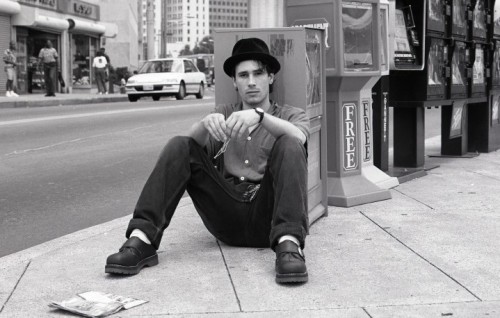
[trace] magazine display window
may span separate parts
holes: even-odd
[[[494,43],[494,48],[492,56],[491,73],[490,88],[493,89],[500,89],[500,40],[496,40],[492,43]]]
[[[489,0],[473,0],[471,4],[471,11],[472,16],[470,20],[471,20],[471,24],[470,28],[471,32],[471,38],[475,40],[484,41],[486,40],[488,31],[488,17],[490,14],[489,9]]]
[[[470,4],[470,0],[451,0],[451,20],[449,24],[450,30],[450,37],[465,40],[468,34],[468,15]]]
[[[472,52],[472,58],[473,62],[472,64],[470,82],[469,86],[470,90],[469,95],[471,97],[481,97],[486,96],[487,88],[487,76],[486,53],[486,45],[482,44],[476,44]]]
[[[496,0],[494,4],[493,11],[493,29],[492,36],[496,38],[500,38],[500,1]]]
[[[449,95],[451,99],[459,99],[467,97],[467,90],[468,86],[467,75],[468,62],[470,58],[470,53],[467,47],[466,43],[457,41],[451,48],[450,69],[451,74],[450,79],[450,93]]]
[[[447,7],[446,0],[432,0],[428,2],[427,19],[427,34],[435,34],[442,37],[446,36],[446,32],[448,27],[447,24],[447,18],[446,9]]]

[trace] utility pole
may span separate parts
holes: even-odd
[[[147,0],[146,12],[147,26],[147,59],[149,60],[154,58],[154,38],[155,34],[154,29],[154,0]]]
[[[166,5],[167,7],[166,1],[161,1],[161,39],[160,43],[161,47],[160,52],[162,58],[168,57],[167,56],[167,13],[166,15],[167,10]]]

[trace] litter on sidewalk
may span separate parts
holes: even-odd
[[[85,317],[105,317],[113,314],[123,309],[129,309],[138,306],[147,302],[147,301],[106,293],[94,291],[84,292],[69,299],[58,302],[51,302],[48,306],[68,311]]]

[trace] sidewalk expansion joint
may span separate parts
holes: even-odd
[[[17,288],[18,285],[25,274],[27,270],[31,263],[31,259],[26,265],[22,273],[16,283],[14,287],[4,303],[0,309],[0,315],[6,306],[12,296]]]
[[[395,189],[391,189],[413,200],[428,207],[429,209],[433,210],[435,209],[431,206],[405,193],[400,191],[401,190]]]
[[[365,307],[361,307],[362,310],[367,314],[369,318],[373,318]]]
[[[482,299],[479,297],[464,285],[457,280],[449,274],[444,271],[444,270],[440,268],[415,250],[403,242],[394,235],[387,230],[365,214],[361,211],[358,212],[375,225],[406,248],[424,261],[436,269],[454,282],[460,286],[478,300],[482,302]]]
[[[224,254],[220,245],[219,240],[216,240],[218,246],[221,253],[222,258],[227,272],[232,286],[233,290],[240,312],[243,312],[241,305],[241,303],[236,290],[233,279],[225,258]]]
[[[490,175],[485,174],[480,172],[468,169],[464,169],[465,171],[475,174],[479,175],[479,176],[488,178],[496,181],[500,181],[500,179],[497,177]]]

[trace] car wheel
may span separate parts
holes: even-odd
[[[128,95],[128,100],[131,102],[136,102],[139,98],[135,96]]]
[[[160,96],[158,95],[154,95],[156,96],[152,96],[152,99],[155,101],[159,101],[160,100]]]
[[[204,95],[204,84],[202,83],[200,83],[199,88],[199,90],[197,94],[196,93],[196,98],[198,99],[202,99]]]
[[[176,99],[178,100],[182,100],[184,99],[186,95],[186,90],[185,85],[182,81],[179,88],[179,91],[177,95],[176,94]]]

